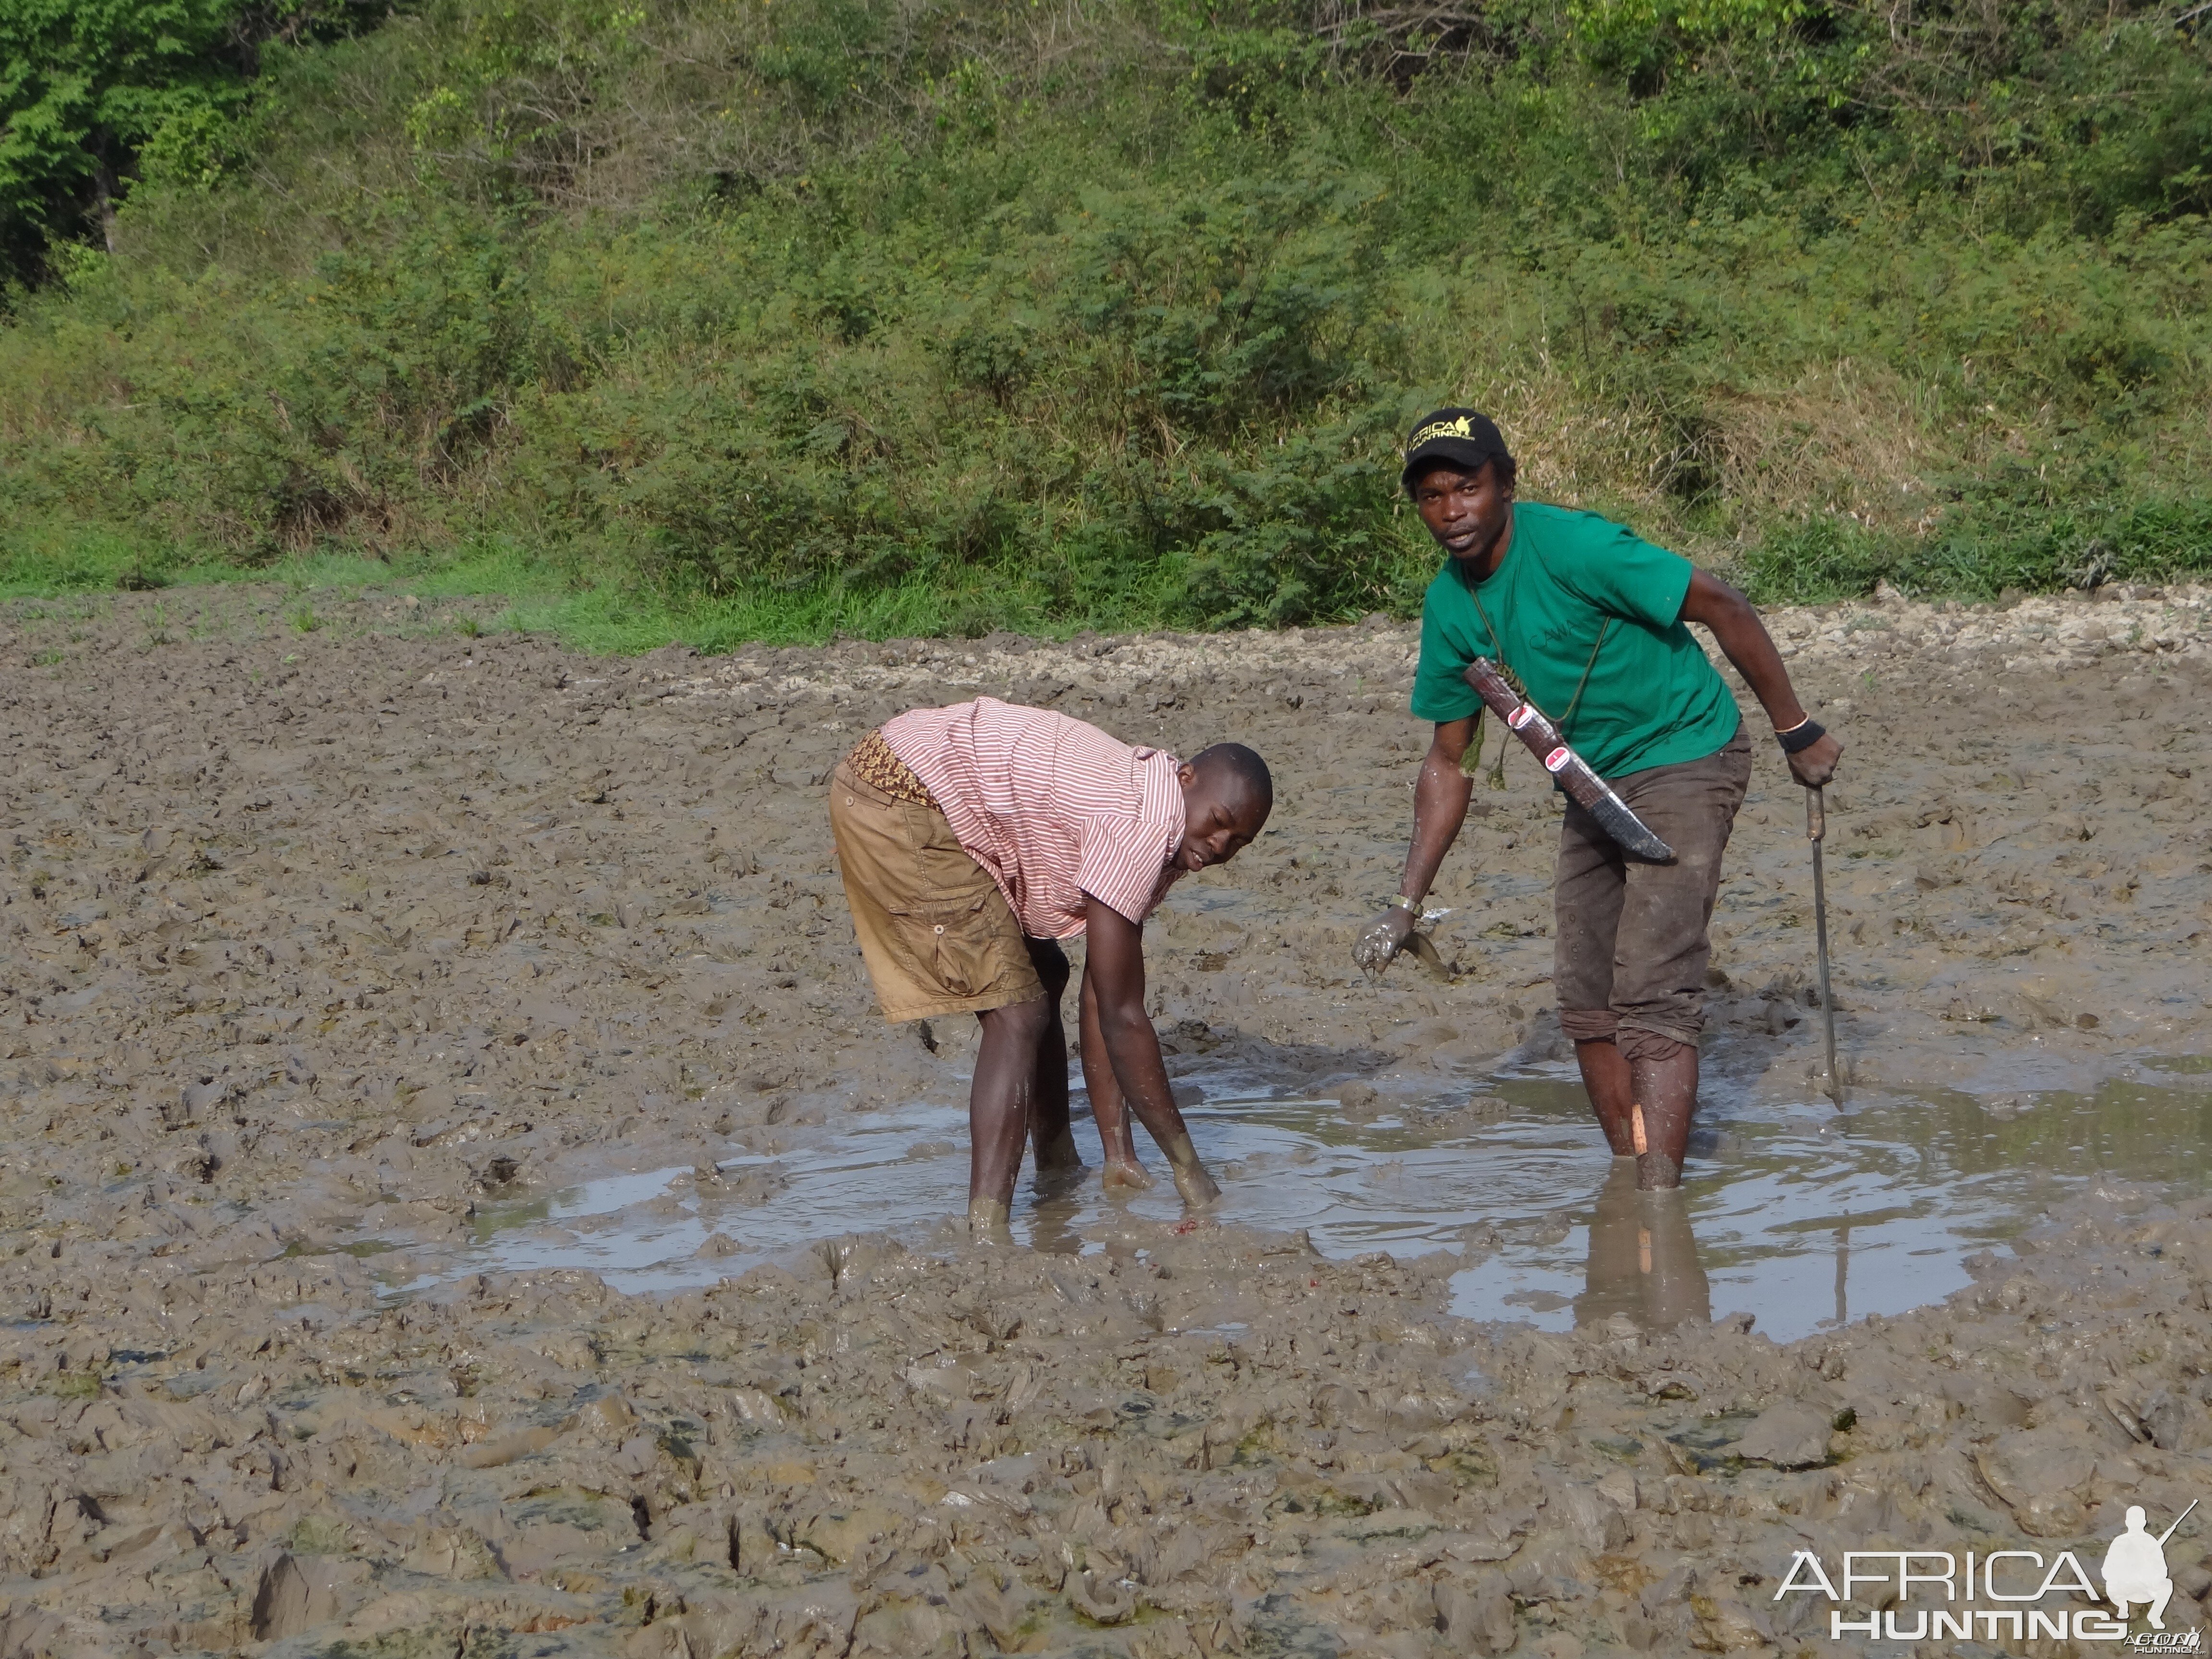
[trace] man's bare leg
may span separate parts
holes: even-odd
[[[1059,1023],[1052,1002],[1042,997],[979,1013],[981,1032],[970,1100],[971,1176],[969,1212],[971,1231],[978,1240],[1006,1238],[1013,1191],[1030,1122],[1039,1054],[1048,1028]]]
[[[1137,1157],[1131,1117],[1109,1060],[1099,1021],[1095,994],[1086,974],[1079,993],[1080,1057],[1087,1090],[1101,1139],[1104,1163],[1101,1182],[1106,1188],[1143,1189],[1154,1184]]]
[[[1647,1037],[1638,1046],[1643,1050],[1628,1061],[1632,1081],[1632,1133],[1638,1159],[1638,1187],[1647,1191],[1678,1187],[1698,1091],[1700,1053],[1695,1044],[1664,1044],[1664,1052],[1650,1052],[1661,1046]]]
[[[1072,1133],[1066,1042],[1060,1006],[1071,970],[1063,950],[1054,941],[1030,939],[1026,944],[1043,985],[1051,1015],[1039,1042],[1030,1103],[1029,1132],[1030,1147],[1039,1175],[1073,1174],[1085,1168]]]
[[[1575,1044],[1577,1060],[1588,1097],[1613,1155],[1619,1158],[1636,1156],[1633,1142],[1632,1068],[1613,1038],[1579,1040]]]

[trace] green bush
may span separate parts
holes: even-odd
[[[346,39],[270,43],[207,143],[236,163],[199,173],[149,165],[116,220],[117,256],[63,247],[0,325],[0,547],[9,581],[80,586],[316,552],[465,562],[496,546],[509,567],[596,593],[592,638],[636,644],[672,626],[693,635],[1322,622],[1414,607],[1437,556],[1395,491],[1395,440],[1421,408],[1464,399],[1495,409],[1522,457],[1525,493],[1614,512],[1780,599],[1899,587],[1960,594],[2202,569],[2212,427],[2212,141],[2203,40],[2163,10],[2108,0],[1929,0],[1896,19],[1818,0],[1505,0],[1443,22],[1305,0],[943,6],[932,0],[431,2]]]

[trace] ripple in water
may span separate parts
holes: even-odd
[[[1630,1166],[1611,1159],[1569,1067],[1540,1066],[1485,1085],[1512,1109],[1473,1131],[1438,1135],[1420,1127],[1420,1114],[1352,1122],[1333,1100],[1220,1095],[1186,1111],[1199,1147],[1224,1177],[1223,1222],[1306,1233],[1325,1255],[1460,1251],[1468,1264],[1453,1277],[1453,1312],[1563,1329],[1624,1318],[1644,1328],[1745,1311],[1777,1340],[1936,1301],[1967,1283],[1966,1256],[2014,1236],[2051,1206],[2100,1191],[2120,1204],[2203,1191],[2212,1139],[2212,1074],[2201,1061],[2148,1061],[2091,1092],[1856,1094],[1841,1114],[1817,1098],[1779,1104],[1709,1098],[1681,1194],[1638,1194]],[[581,1268],[629,1292],[699,1286],[842,1233],[883,1231],[927,1244],[965,1209],[965,1109],[920,1104],[864,1115],[775,1157],[724,1158],[719,1181],[683,1167],[614,1173],[526,1201],[483,1206],[472,1243],[435,1261],[411,1253],[425,1273],[396,1294],[474,1273]],[[1095,1251],[1131,1222],[1175,1223],[1182,1213],[1170,1186],[1109,1200],[1092,1176],[1058,1195],[1024,1184],[1013,1220],[1018,1243],[1066,1253]]]

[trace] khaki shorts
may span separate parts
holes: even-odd
[[[962,847],[938,808],[897,799],[860,778],[848,760],[832,773],[830,816],[842,873],[863,957],[885,1017],[895,1023],[964,1012],[983,1012],[1042,997],[1046,994],[1019,925],[993,879]]]
[[[1555,879],[1555,988],[1564,1034],[1577,1041],[1615,1037],[1626,1055],[1659,1058],[1679,1044],[1695,1045],[1702,1028],[1710,948],[1709,926],[1720,879],[1722,859],[1747,787],[1752,763],[1750,738],[1741,726],[1729,744],[1700,760],[1649,769],[1611,781],[1620,796],[1677,854],[1672,863],[1653,863],[1627,856],[1584,809],[1570,802],[1563,823]]]

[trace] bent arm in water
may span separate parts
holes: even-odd
[[[1141,927],[1087,894],[1087,943],[1083,995],[1083,1061],[1103,1135],[1108,1127],[1097,1081],[1101,1071],[1109,1073],[1120,1105],[1134,1113],[1169,1159],[1177,1188],[1189,1203],[1204,1203],[1218,1195],[1218,1188],[1200,1163],[1170,1089],[1154,1028],[1145,1011],[1145,978]],[[1129,1145],[1125,1121],[1115,1113],[1124,1146]],[[1116,1150],[1109,1143],[1109,1161]]]

